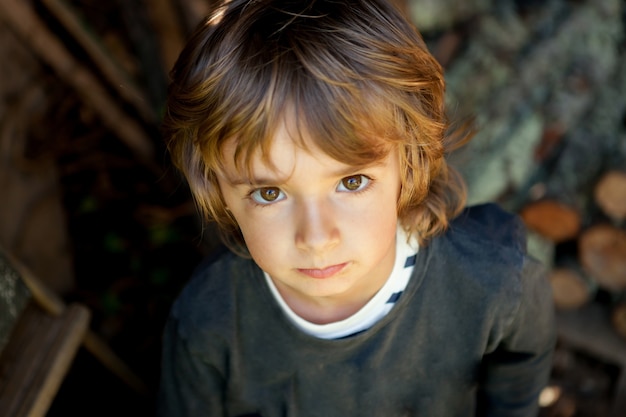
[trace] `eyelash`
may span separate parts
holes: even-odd
[[[263,207],[267,207],[281,201],[285,198],[284,193],[280,188],[276,187],[262,187],[260,188],[256,188],[251,190],[247,193],[246,197],[254,206]],[[342,186],[343,181],[349,178],[356,177],[361,177],[365,179],[365,184],[360,188],[355,190],[351,190],[337,191],[339,192],[346,193],[354,195],[358,195],[368,191],[372,186],[375,180],[371,177],[363,174],[356,174],[341,178],[336,188]],[[275,201],[271,201],[261,202],[255,198],[255,193],[261,192],[263,190],[267,190],[269,189],[276,189],[279,194],[279,199]]]

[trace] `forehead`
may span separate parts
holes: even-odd
[[[384,160],[393,146],[391,141],[381,135],[374,134],[366,136],[355,133],[340,135],[327,134],[323,131],[310,130],[293,117],[284,117],[271,133],[262,138],[250,138],[243,135],[227,139],[221,147],[220,154],[221,163],[218,171],[250,177],[254,171],[262,168],[287,175],[288,167],[291,161],[297,160],[299,154],[306,153],[326,162],[325,164],[337,167],[351,168],[369,166]]]
[[[227,141],[222,150],[225,163],[221,174],[231,185],[251,184],[286,183],[296,172],[299,177],[308,170],[311,176],[328,177],[340,177],[354,174],[355,170],[382,165],[387,161],[388,151],[373,158],[363,159],[356,161],[345,161],[330,155],[318,146],[316,142],[306,135],[299,136],[295,139],[291,130],[283,125],[266,144],[263,148],[259,146],[249,151],[245,158],[241,155],[237,155],[238,144],[236,139],[231,139]]]
[[[241,142],[235,138],[228,139],[222,148],[224,164],[224,174],[235,182],[262,182],[258,178],[265,178],[270,174],[273,179],[288,178],[293,172],[298,162],[305,155],[321,161],[328,167],[346,165],[325,155],[305,133],[295,136],[285,123],[282,123],[271,137],[260,143],[243,147]]]

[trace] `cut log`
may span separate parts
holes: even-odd
[[[596,286],[586,275],[581,269],[573,266],[563,266],[554,269],[550,272],[549,277],[553,293],[554,302],[557,309],[562,310],[580,308],[591,300]]]
[[[589,228],[582,233],[578,241],[579,249],[579,259],[581,264],[587,273],[591,275],[598,285],[610,291],[620,291],[626,288],[626,232],[616,227],[606,224],[599,224]]]
[[[613,307],[611,314],[611,318],[612,324],[617,334],[626,339],[626,301],[619,303]]]
[[[570,206],[555,200],[549,199],[543,199],[527,204],[519,213],[528,228],[557,243],[561,242],[574,238],[579,233],[581,222],[581,216],[578,210]]]
[[[608,172],[603,175],[595,187],[594,192],[594,199],[599,208],[610,218],[615,221],[620,222],[626,219],[626,172],[614,170]]]

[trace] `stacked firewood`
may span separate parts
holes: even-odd
[[[594,184],[591,199],[587,204],[592,205],[591,212],[581,213],[580,209],[569,203],[559,195],[541,198],[526,205],[522,210],[521,214],[527,225],[535,231],[556,244],[576,239],[577,249],[574,259],[557,259],[553,270],[558,283],[555,298],[559,307],[566,308],[578,307],[590,300],[593,290],[602,288],[608,291],[619,292],[626,288],[626,232],[623,227],[626,219],[626,171],[611,170],[602,174],[601,178]]]
[[[498,201],[506,208],[520,214],[530,230],[529,250],[546,265],[550,272],[555,304],[561,310],[577,309],[598,300],[610,308],[614,329],[626,338],[626,67],[624,3],[618,0],[578,1],[550,0],[543,2],[504,0],[496,3],[476,0],[448,15],[459,19],[451,23],[446,20],[428,21],[417,19],[427,16],[433,1],[411,0],[409,8],[422,29],[437,28],[439,36],[427,38],[434,53],[446,67],[449,106],[456,116],[474,115],[479,128],[478,134],[468,147],[453,155],[453,161],[468,181],[470,202]]]
[[[615,169],[605,170],[593,184],[590,194],[569,196],[565,193],[547,194],[525,205],[520,213],[529,228],[555,246],[550,275],[556,307],[560,309],[571,309],[580,308],[597,298],[600,292],[605,296],[600,298],[611,308],[612,323],[617,333],[626,338],[626,169]]]

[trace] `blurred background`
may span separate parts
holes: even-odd
[[[64,302],[82,302],[92,313],[90,328],[146,383],[149,392],[139,393],[81,347],[49,410],[48,416],[151,416],[158,381],[161,330],[170,305],[198,262],[214,248],[218,239],[212,226],[201,225],[183,179],[170,165],[159,131],[170,69],[191,30],[204,17],[212,0],[0,0],[0,246],[27,266]],[[480,131],[471,143],[450,157],[468,181],[470,204],[493,200],[521,215],[529,228],[529,250],[548,267],[558,314],[559,338],[550,387],[543,394],[541,416],[578,417],[626,416],[626,4],[621,0],[394,0],[421,31],[431,51],[446,70],[448,104],[453,118],[475,115]]]

